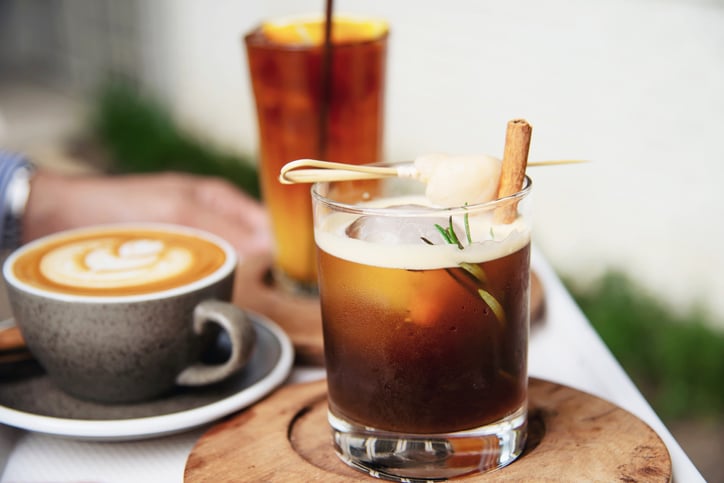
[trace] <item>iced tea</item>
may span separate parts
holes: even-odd
[[[258,119],[260,146],[260,172],[262,195],[270,213],[276,242],[275,266],[278,277],[300,287],[316,287],[317,265],[313,236],[309,185],[281,185],[277,178],[283,164],[298,158],[329,159],[350,164],[361,164],[379,161],[382,153],[383,115],[387,35],[387,26],[355,32],[348,22],[345,27],[351,35],[343,35],[344,29],[333,30],[333,43],[326,79],[324,47],[317,40],[307,44],[302,38],[297,42],[283,30],[270,39],[270,30],[259,27],[245,37],[245,42]]]
[[[330,418],[339,454],[351,465],[402,477],[446,477],[506,465],[521,452],[525,438],[527,391],[527,355],[529,312],[530,222],[523,214],[513,224],[495,224],[493,213],[500,202],[446,209],[430,208],[423,196],[377,199],[368,194],[361,203],[335,203],[327,198],[333,191],[326,184],[315,185],[315,235],[319,250],[319,284],[323,321]],[[448,242],[441,232],[453,230],[460,244]],[[529,185],[517,198],[521,201],[530,189]],[[518,210],[524,214],[527,205],[521,202]]]

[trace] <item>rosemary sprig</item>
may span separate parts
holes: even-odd
[[[452,218],[450,215],[449,220],[449,225],[447,228],[443,228],[441,225],[437,224],[434,225],[448,244],[456,244],[460,250],[464,249],[464,247],[460,241],[454,229]]]
[[[480,286],[486,286],[488,281],[487,276],[481,266],[474,263],[463,262],[459,263],[461,269],[472,278],[472,280],[477,286],[477,293],[480,297],[490,308],[500,323],[506,325],[506,316],[503,307],[491,293]],[[448,227],[444,227],[438,224],[434,225],[445,241],[449,244],[456,244],[462,251],[464,248],[454,229],[451,215],[448,221]],[[466,237],[468,244],[472,244],[468,215],[466,212],[464,218],[464,222]],[[447,273],[455,280],[466,288],[471,288],[460,279],[450,269],[446,269]],[[435,244],[423,236],[421,238],[424,242],[430,245]]]
[[[461,242],[454,229],[452,218],[450,215],[448,222],[448,227],[445,228],[438,224],[434,225],[445,241],[450,244],[456,244],[461,251],[464,247]],[[472,244],[468,213],[464,213],[464,226],[467,243]]]
[[[463,218],[464,222],[464,226],[466,234],[466,238],[469,245],[472,243],[471,235],[469,223],[469,215],[466,211]],[[467,206],[467,203],[465,203],[465,206]]]
[[[500,323],[504,325],[506,324],[506,316],[504,310],[502,306],[491,293],[481,288],[477,290],[480,296],[491,309]]]
[[[458,264],[462,268],[474,278],[474,280],[483,284],[487,284],[487,277],[484,270],[477,264],[466,262],[462,262]]]

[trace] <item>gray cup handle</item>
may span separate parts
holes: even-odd
[[[242,368],[247,363],[256,342],[256,333],[252,323],[248,318],[243,310],[233,304],[216,300],[205,300],[197,305],[194,311],[193,326],[195,332],[200,335],[206,323],[216,323],[228,332],[231,343],[231,355],[225,363],[217,365],[197,364],[188,367],[177,376],[176,383],[183,386],[198,386],[210,384],[223,380]]]

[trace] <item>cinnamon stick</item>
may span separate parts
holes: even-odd
[[[532,128],[528,122],[522,119],[515,119],[508,122],[500,179],[498,189],[498,199],[515,194],[521,190],[525,176],[526,171]],[[499,223],[511,223],[517,218],[517,202],[507,204],[497,209],[495,213],[495,221]]]

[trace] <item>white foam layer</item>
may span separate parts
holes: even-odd
[[[40,263],[40,272],[50,280],[60,284],[86,288],[119,288],[137,285],[143,283],[151,283],[174,278],[193,267],[193,256],[190,250],[180,247],[168,247],[162,240],[138,239],[120,243],[116,238],[110,237],[91,240],[85,240],[58,247],[44,255]]]
[[[360,215],[344,213],[332,213],[315,230],[315,239],[319,247],[326,252],[337,257],[358,263],[382,267],[418,270],[455,267],[464,262],[479,263],[503,257],[519,250],[529,243],[531,237],[529,224],[521,218],[510,224],[494,224],[492,213],[468,216],[472,244],[467,244],[464,231],[456,229],[457,236],[463,241],[464,249],[438,240],[434,245],[430,245],[421,240],[411,243],[377,243],[348,237],[345,232],[348,226],[357,219]],[[407,197],[374,202],[374,206],[395,205],[412,203],[426,205],[425,197]],[[452,218],[457,227],[464,227],[463,215]],[[442,225],[447,219],[442,219]]]

